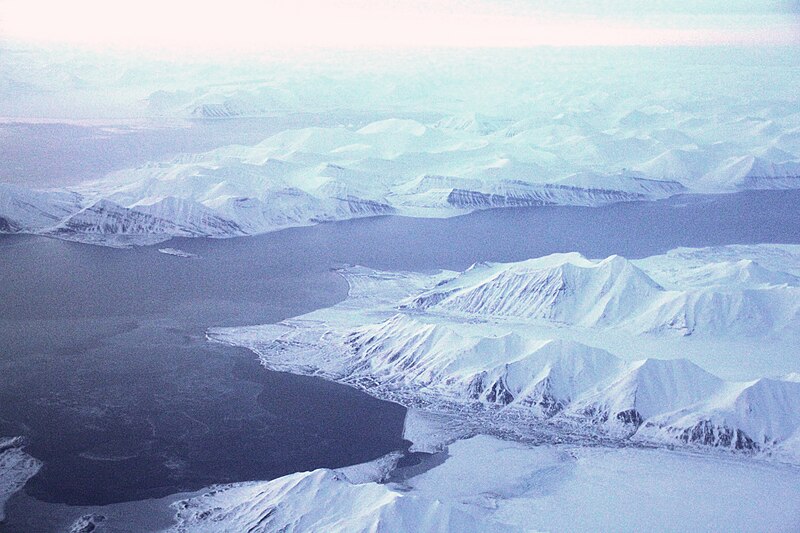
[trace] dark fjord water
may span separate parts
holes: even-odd
[[[24,531],[41,526],[34,515],[38,501],[93,505],[162,496],[222,482],[272,478],[289,472],[363,462],[404,446],[401,436],[404,408],[322,380],[264,371],[250,352],[206,342],[203,333],[208,326],[268,323],[330,305],[346,297],[346,283],[329,269],[333,264],[350,263],[386,269],[461,269],[476,261],[514,261],[561,251],[577,251],[594,258],[616,253],[634,258],[660,253],[674,247],[767,242],[800,243],[800,191],[778,191],[674,198],[663,202],[621,204],[600,208],[552,207],[486,211],[444,220],[381,217],[288,230],[261,236],[229,240],[175,239],[165,244],[198,255],[191,259],[160,254],[156,247],[116,250],[26,236],[3,236],[0,245],[0,435],[26,435],[28,452],[45,462],[45,466],[7,506],[7,529]]]

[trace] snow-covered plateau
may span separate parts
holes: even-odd
[[[176,504],[176,531],[248,529],[259,531],[464,531],[729,530],[789,531],[800,527],[800,361],[798,352],[800,247],[788,245],[738,245],[699,249],[683,248],[633,262],[617,256],[592,261],[572,252],[507,264],[477,264],[464,271],[426,274],[347,267],[340,271],[350,284],[349,298],[333,307],[271,325],[209,330],[210,339],[249,348],[258,354],[266,368],[325,377],[408,406],[404,437],[413,443],[410,451],[430,453],[416,465],[397,468],[395,455],[359,468],[360,475],[322,469],[264,482],[219,486]],[[712,372],[730,375],[743,358],[767,358],[773,376],[723,380]],[[702,367],[691,360],[694,353],[710,352]]]

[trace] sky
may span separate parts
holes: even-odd
[[[184,0],[0,0],[0,35],[6,41],[43,44],[66,44],[98,49],[110,48],[225,53],[299,47],[476,47],[634,45],[800,44],[800,0],[480,0],[226,0],[212,3]]]

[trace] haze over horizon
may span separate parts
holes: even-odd
[[[229,0],[224,6],[201,4],[180,0],[169,2],[150,0],[112,4],[98,0],[83,0],[54,4],[46,1],[1,0],[0,5],[0,40],[35,45],[75,46],[97,50],[113,49],[186,54],[227,54],[304,47],[353,48],[380,47],[484,47],[674,45],[791,45],[800,43],[800,3],[792,0],[702,0],[689,7],[676,0],[662,0],[646,3],[627,0],[545,2],[541,0],[443,0],[434,4],[415,0],[409,2],[350,0],[327,2],[320,0],[300,0],[289,5],[273,0],[257,3],[246,0]]]

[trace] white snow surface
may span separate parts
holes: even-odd
[[[285,476],[272,481],[216,487],[199,497],[173,503],[177,511],[175,531],[185,532],[238,531],[266,532],[271,531],[302,532],[356,532],[387,531],[403,532],[422,531],[496,532],[529,530],[503,524],[433,498],[428,498],[393,490],[387,486],[375,483],[354,484],[334,471],[322,469]]]

